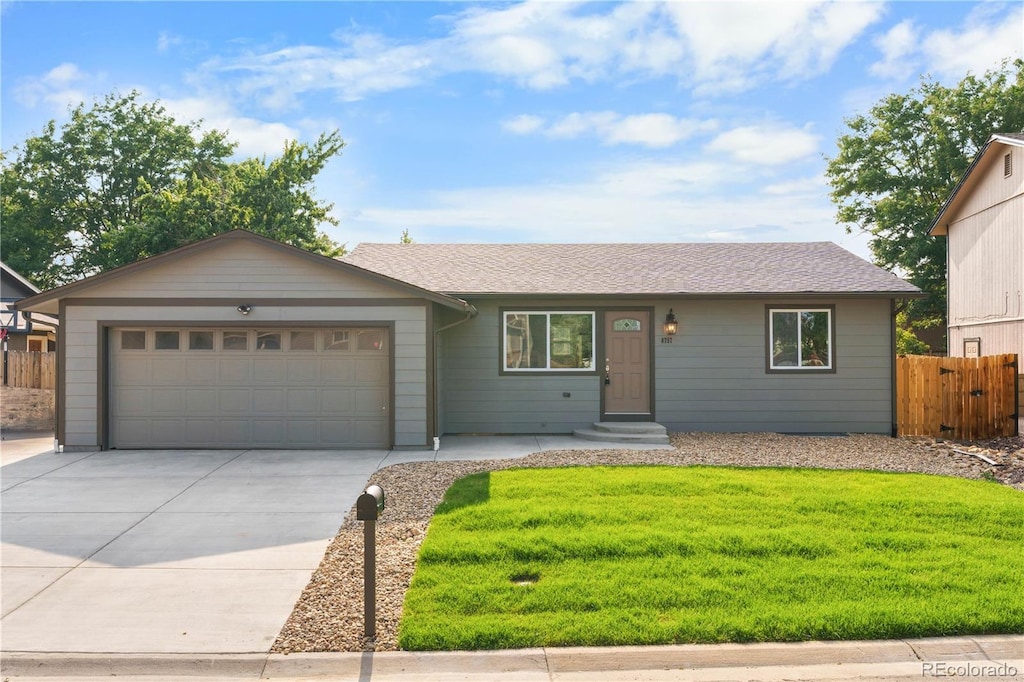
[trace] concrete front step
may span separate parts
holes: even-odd
[[[665,426],[653,422],[594,422],[592,428],[574,429],[574,436],[586,440],[608,442],[620,442],[624,444],[655,444],[666,445],[670,443]]]
[[[594,422],[593,425],[594,430],[613,433],[630,434],[635,434],[639,433],[655,435],[667,435],[667,428],[655,422]]]

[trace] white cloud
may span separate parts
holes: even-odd
[[[15,100],[25,107],[34,108],[42,104],[54,113],[66,113],[67,109],[87,100],[90,96],[85,93],[93,90],[95,84],[103,79],[102,75],[93,75],[83,72],[76,64],[67,62],[59,65],[38,77],[25,79],[18,83],[14,89]]]
[[[767,2],[739,3],[732,2],[706,3],[681,2],[668,5],[680,33],[685,39],[693,61],[694,79],[701,91],[742,91],[767,78],[787,80],[810,77],[827,71],[840,52],[881,16],[884,7],[879,3]]]
[[[503,129],[518,134],[541,133],[550,138],[570,139],[588,135],[598,137],[605,145],[636,144],[654,148],[670,147],[703,131],[713,130],[718,124],[712,120],[708,121],[686,118],[679,118],[663,113],[624,115],[609,111],[597,112],[573,112],[545,127],[545,119],[536,116],[522,115],[503,122]]]
[[[809,157],[817,153],[820,138],[804,129],[793,128],[775,124],[756,126],[743,126],[721,133],[706,146],[708,152],[724,152],[739,161],[769,166],[784,164]]]
[[[998,66],[1003,59],[1024,56],[1024,9],[1018,4],[1016,8],[1001,16],[993,14],[989,8],[982,6],[969,16],[962,31],[944,29],[935,31],[924,37],[921,43],[921,50],[931,70],[940,75],[956,79],[962,78],[968,71],[978,75]]]
[[[229,139],[238,143],[235,155],[242,157],[275,157],[281,154],[286,141],[302,138],[300,132],[284,123],[263,121],[241,115],[224,99],[212,97],[190,97],[192,98],[169,99],[161,101],[169,113],[181,123],[202,120],[201,129],[227,131]]]
[[[537,131],[543,126],[545,122],[543,118],[531,115],[523,114],[502,122],[502,128],[508,132],[521,135],[529,134]]]
[[[328,90],[347,102],[388,91],[423,85],[450,73],[472,72],[501,77],[528,89],[545,90],[576,82],[673,77],[702,91],[740,91],[770,80],[792,81],[812,77],[828,70],[840,52],[883,14],[882,3],[759,2],[578,4],[529,1],[506,7],[476,7],[441,18],[449,30],[443,37],[418,41],[393,41],[373,33],[346,32],[334,35],[339,44],[327,46],[301,45],[209,61],[202,68],[210,74],[237,74],[242,94],[260,97],[266,106],[280,108],[296,107],[295,96],[309,91]]]
[[[869,68],[869,73],[882,78],[905,79],[916,71],[916,60],[913,55],[917,48],[918,36],[918,31],[911,20],[905,20],[894,26],[883,35],[875,39],[874,43],[882,53],[882,60],[873,64]]]
[[[679,163],[639,162],[599,173],[578,182],[472,188],[430,193],[403,206],[369,206],[347,216],[343,233],[351,247],[360,241],[380,241],[380,235],[398,234],[407,227],[418,241],[459,241],[458,234],[468,241],[516,242],[715,241],[849,241],[834,221],[834,210],[823,187],[817,193],[808,185],[794,186],[787,192],[780,184],[773,193],[737,192],[735,167],[729,162],[694,161]],[[755,183],[771,176],[757,176]]]

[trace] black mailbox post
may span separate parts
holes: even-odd
[[[375,637],[375,524],[385,506],[384,491],[378,485],[370,485],[358,498],[356,504],[356,510],[357,520],[364,521],[364,633],[366,637],[371,638]]]

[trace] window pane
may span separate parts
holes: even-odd
[[[312,331],[292,331],[290,334],[290,350],[295,351],[310,351],[315,350],[315,333]]]
[[[571,369],[588,368],[592,366],[593,331],[592,318],[591,314],[551,314],[550,319],[551,349],[551,359],[550,368],[555,369]]]
[[[222,349],[226,351],[248,351],[248,332],[242,331],[224,331],[222,337]]]
[[[178,350],[180,346],[180,334],[176,331],[155,331],[155,349],[160,350]]]
[[[212,331],[189,331],[189,350],[212,350],[214,334]]]
[[[146,350],[146,331],[121,331],[121,349],[128,350]]]
[[[641,332],[641,321],[637,319],[620,319],[613,322],[613,331],[620,332]]]
[[[361,330],[357,332],[357,350],[364,351],[370,350],[375,351],[385,351],[384,334],[382,330]]]
[[[264,331],[256,333],[256,350],[281,350],[281,333],[279,332]]]
[[[347,351],[349,348],[349,330],[331,330],[324,332],[324,349],[332,351]]]
[[[798,312],[786,312],[772,311],[772,367],[787,367],[798,366],[799,359],[798,354],[798,331],[797,326]]]
[[[506,314],[506,369],[547,368],[547,314]]]
[[[829,313],[825,311],[800,312],[801,324],[801,366],[817,367],[830,366],[829,330]]]

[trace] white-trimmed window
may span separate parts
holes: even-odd
[[[555,371],[580,372],[593,371],[594,361],[595,313],[590,311],[504,311],[503,316],[503,370],[507,372],[522,372]]]
[[[834,307],[812,308],[790,308],[774,307],[768,309],[768,368],[772,371],[834,371],[833,321]]]

